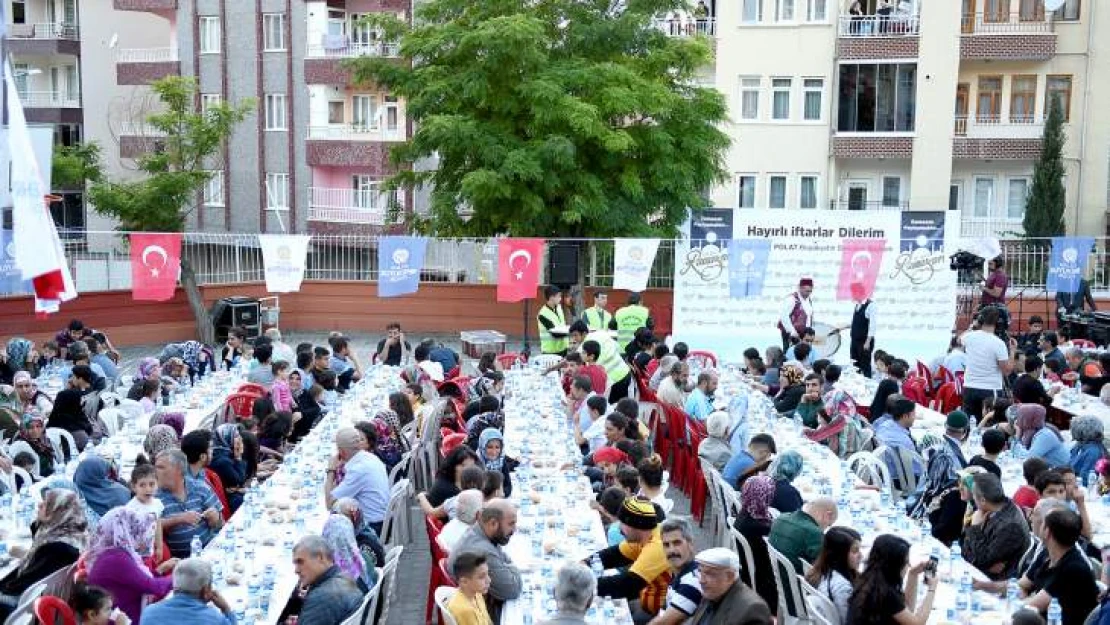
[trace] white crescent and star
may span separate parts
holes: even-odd
[[[150,270],[153,277],[158,277],[161,270],[167,266],[168,262],[168,255],[165,249],[158,245],[148,245],[143,251],[141,255],[142,263]],[[151,253],[161,257],[161,263],[160,267],[152,267],[147,258]]]
[[[524,271],[522,271],[532,263],[532,256],[530,252],[522,249],[519,249],[512,252],[509,256],[507,262],[509,269],[514,270],[514,274],[517,280],[523,279]],[[524,264],[518,268],[514,266],[517,258],[524,258],[525,260]]]

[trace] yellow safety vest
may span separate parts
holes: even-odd
[[[590,331],[609,330],[609,323],[614,316],[606,310],[602,309],[600,310],[595,307],[591,307],[583,313],[583,319],[587,325]]]
[[[567,348],[568,342],[566,337],[556,337],[549,332],[540,321],[540,319],[547,319],[555,326],[562,326],[566,325],[564,316],[561,305],[554,310],[545,305],[540,310],[537,316],[538,335],[541,343],[541,352],[544,354],[558,354],[564,352]]]
[[[596,363],[605,369],[610,385],[623,380],[631,373],[631,369],[622,356],[622,351],[615,340],[609,336],[608,331],[603,330],[589,333],[582,342],[595,341],[599,344],[600,353]]]
[[[616,322],[618,333],[617,341],[623,351],[633,339],[636,331],[645,326],[649,317],[649,309],[641,305],[630,305],[622,308],[617,311],[614,316]]]

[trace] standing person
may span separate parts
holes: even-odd
[[[561,303],[562,292],[558,287],[551,285],[544,288],[545,303],[537,313],[537,335],[539,339],[542,354],[565,355],[568,343],[566,336],[557,336],[552,332],[552,328],[561,328],[566,325],[565,317]]]
[[[611,404],[627,397],[632,379],[631,367],[622,359],[618,343],[604,331],[590,332],[584,321],[578,320],[569,327],[570,339],[577,344],[585,362],[590,365],[597,365],[605,369],[607,381],[609,385],[608,399]]]
[[[649,309],[641,304],[642,299],[641,294],[633,292],[629,294],[626,306],[617,310],[608,328],[617,330],[618,334],[617,341],[622,351],[631,343],[638,329],[647,327],[651,331],[654,327],[654,321],[650,315]]]
[[[393,322],[386,326],[386,338],[380,340],[377,345],[375,356],[377,363],[392,366],[400,366],[408,363],[411,359],[411,346],[407,341],[399,323]]]
[[[1057,292],[1055,299],[1057,306],[1057,319],[1062,321],[1065,315],[1069,315],[1077,313],[1082,313],[1086,307],[1092,312],[1097,310],[1096,302],[1093,298],[1089,281],[1085,278],[1081,278],[1077,286],[1076,291],[1069,293],[1061,292]]]
[[[613,314],[607,310],[608,295],[606,291],[599,290],[594,292],[594,305],[583,312],[582,319],[587,325],[590,331],[599,331],[608,330],[613,320]]]
[[[814,319],[813,305],[810,298],[815,284],[811,278],[806,277],[799,280],[798,289],[784,300],[777,326],[782,336],[782,350],[787,350],[793,344],[801,340],[805,328],[813,327]]]
[[[981,300],[980,307],[992,304],[997,304],[1004,305],[1008,283],[1008,277],[1004,270],[1004,259],[1000,256],[993,259],[988,262],[988,274],[984,280],[980,283],[981,293]]]
[[[873,301],[867,294],[863,285],[859,283],[853,283],[850,287],[855,306],[850,328],[850,357],[861,374],[866,377],[870,378],[872,373],[871,366],[875,335],[875,305]]]
[[[1003,376],[1008,376],[1013,369],[1013,361],[1017,342],[1011,337],[1008,345],[994,333],[999,320],[999,309],[991,307],[981,310],[978,316],[979,329],[966,332],[961,338],[967,358],[962,399],[963,410],[969,417],[982,418],[983,401],[989,397],[997,398],[1004,388]]]

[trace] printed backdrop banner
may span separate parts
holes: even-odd
[[[908,211],[902,213],[901,228],[901,240],[900,251],[905,252],[920,248],[926,248],[932,251],[943,250],[945,239],[945,211],[927,212]]]
[[[16,254],[13,234],[11,230],[0,230],[0,294],[10,295],[27,293],[32,292],[33,288],[29,281],[22,280],[22,273],[16,261]]]
[[[285,293],[299,291],[304,275],[307,262],[307,250],[311,237],[307,235],[258,235],[262,253],[267,291],[273,293]]]
[[[728,258],[735,260],[729,263],[729,295],[731,299],[740,299],[755,298],[762,295],[764,280],[771,248],[771,241],[767,239],[734,239],[729,241],[728,252]]]
[[[544,239],[527,239],[503,238],[498,241],[498,271],[497,302],[516,302],[535,297],[540,278],[540,272],[543,260]]]
[[[135,233],[130,236],[133,299],[143,301],[163,301],[173,298],[179,274],[182,235],[178,233]]]
[[[427,239],[422,237],[388,236],[379,238],[378,259],[379,272],[378,285],[378,296],[385,298],[415,293],[418,289],[420,275],[424,262]]]
[[[1071,293],[1078,291],[1081,280],[1085,274],[1089,256],[1094,244],[1094,237],[1053,237],[1052,242],[1051,257],[1046,279],[1046,290],[1054,292]]]
[[[842,244],[841,265],[837,289],[837,301],[853,300],[853,285],[857,284],[861,286],[865,295],[869,298],[873,292],[877,280],[886,243],[885,239],[844,239]]]
[[[776,325],[784,301],[796,289],[799,278],[807,275],[815,280],[813,300],[816,325],[838,327],[850,324],[853,302],[837,298],[845,240],[884,240],[882,255],[873,258],[875,280],[873,298],[878,309],[877,343],[902,359],[931,359],[949,340],[955,320],[956,274],[948,268],[948,255],[955,253],[959,241],[958,220],[945,219],[942,245],[931,250],[928,235],[924,245],[901,250],[903,214],[893,211],[798,211],[735,209],[730,217],[719,221],[729,223],[729,237],[767,239],[770,249],[759,295],[733,300],[730,282],[732,255],[694,239],[695,223],[686,227],[690,237],[677,243],[674,289],[673,340],[709,347],[728,360],[739,361],[745,348],[754,347],[762,350],[781,341]],[[850,361],[846,341],[831,358],[842,363]]]
[[[654,260],[660,243],[660,239],[629,239],[619,238],[615,240],[613,289],[640,292],[646,289]]]

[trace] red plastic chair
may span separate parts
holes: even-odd
[[[907,378],[902,385],[902,395],[920,405],[927,406],[929,405],[928,395],[926,391],[926,383],[925,379],[915,375]]]
[[[1072,339],[1071,342],[1072,346],[1085,349],[1092,349],[1096,347],[1096,345],[1093,341],[1086,339]]]
[[[927,396],[931,397],[933,393],[935,386],[934,378],[931,370],[928,365],[919,360],[917,363],[917,371],[919,376],[924,379],[926,383],[925,390]]]
[[[700,446],[707,436],[706,425],[702,422],[691,418],[688,422],[691,443],[690,448],[690,455],[687,461],[687,470],[690,477],[690,503],[692,516],[701,524],[704,519],[704,513],[708,489],[697,452]]]
[[[431,618],[435,603],[434,593],[436,588],[444,585],[455,586],[454,582],[448,575],[444,580],[445,564],[448,556],[441,548],[437,539],[443,525],[431,516],[425,515],[426,530],[430,547],[432,562],[443,563],[444,566],[433,566],[430,572],[429,586],[426,601],[426,612],[424,621],[428,622]]]
[[[255,400],[259,398],[249,393],[241,393],[237,392],[229,396],[226,401],[226,405],[237,418],[249,418],[253,416],[253,407]]]
[[[241,385],[236,392],[241,393],[254,394],[258,397],[265,397],[268,392],[266,388],[261,385],[254,383],[249,383],[249,382]]]
[[[457,365],[445,373],[445,379],[449,379],[457,377],[461,372],[461,365]]]
[[[60,621],[64,625],[76,625],[76,617],[72,609],[61,599],[57,597],[44,595],[35,600],[33,611],[36,619],[40,623],[51,625],[55,625]]]
[[[687,439],[687,416],[684,411],[669,405],[662,404],[667,417],[667,431],[672,452],[670,466],[672,481],[683,493],[688,493],[689,474],[685,471],[689,460],[689,443]]]
[[[205,468],[205,475],[206,481],[216,495],[224,508],[221,515],[225,523],[232,515],[232,511],[226,494],[226,490],[219,475],[209,468]]]
[[[508,352],[497,356],[496,361],[500,364],[503,369],[510,369],[518,361],[522,364],[526,363],[527,359],[523,355],[513,352]]]
[[[934,409],[943,414],[947,414],[959,408],[962,404],[962,398],[954,383],[949,382],[941,385],[937,392],[933,402]]]
[[[448,376],[446,380],[437,385],[437,391],[440,397],[449,397],[466,400],[468,394],[466,389],[469,387],[470,378],[465,376],[461,377],[457,376]]]
[[[715,369],[717,366],[717,357],[713,352],[706,350],[692,350],[688,355],[687,361],[692,361],[697,363],[697,367],[703,370],[711,368]]]

